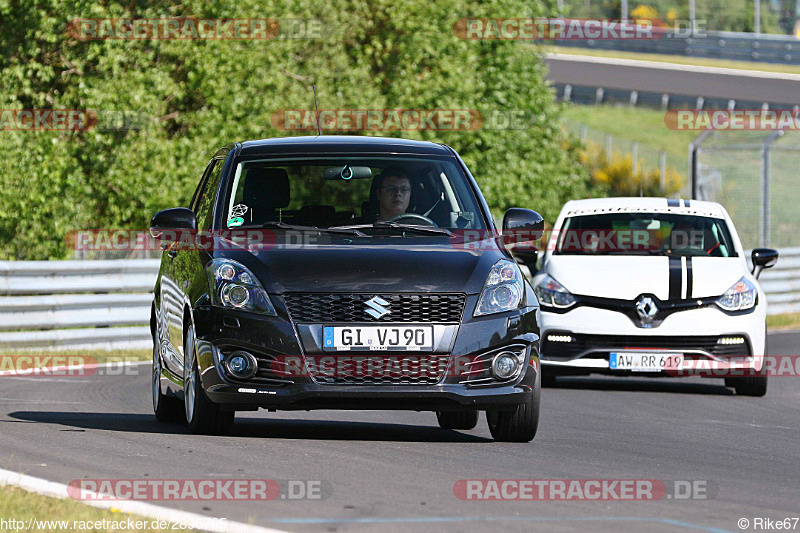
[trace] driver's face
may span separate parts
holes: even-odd
[[[380,219],[386,220],[404,213],[408,207],[410,199],[410,183],[408,179],[391,176],[384,178],[382,185],[378,191],[378,197],[380,209]]]

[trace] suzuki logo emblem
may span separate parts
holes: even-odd
[[[650,324],[659,310],[652,298],[648,297],[642,297],[636,304],[636,310],[641,320],[645,324]]]
[[[365,302],[365,304],[368,308],[365,312],[376,319],[379,319],[386,315],[390,313],[390,311],[387,307],[390,303],[378,296],[374,296]]]

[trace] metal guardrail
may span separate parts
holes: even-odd
[[[752,33],[705,31],[690,37],[686,31],[680,34],[668,31],[661,39],[641,39],[553,40],[552,44],[559,46],[673,55],[785,64],[800,64],[800,40],[793,36],[761,34],[757,36]]]
[[[160,264],[160,260],[111,260],[107,261],[38,261],[0,262],[0,350],[37,349],[95,349],[146,348],[151,346],[149,323],[153,289]]]
[[[780,255],[777,265],[771,269],[762,271],[759,280],[760,285],[767,294],[768,306],[768,314],[800,313],[800,248],[779,248]]]
[[[159,266],[159,260],[114,260],[110,261],[74,261],[0,262],[0,351],[27,349],[94,349],[147,348],[151,346],[149,323],[152,292]],[[769,314],[800,312],[800,247],[780,250],[781,256],[777,266],[762,273],[760,283],[769,296]]]

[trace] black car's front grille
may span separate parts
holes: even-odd
[[[609,350],[636,349],[669,350],[678,352],[693,351],[704,351],[716,356],[729,357],[750,355],[749,345],[746,340],[743,344],[727,344],[719,343],[721,336],[641,336],[597,335],[548,333],[542,341],[542,354],[545,358],[557,360],[568,360],[590,351],[593,357],[601,357],[608,359]],[[571,342],[563,342],[553,341],[548,338],[552,335],[562,337],[571,337]]]
[[[445,354],[410,354],[404,353],[395,355],[373,353],[337,355],[306,355],[306,361],[309,375],[316,383],[332,385],[435,385],[441,381],[448,367],[450,356]]]
[[[295,323],[375,322],[456,323],[460,322],[465,303],[465,296],[461,294],[426,294],[408,293],[378,294],[373,293],[357,294],[323,293],[289,293],[284,296],[291,318]],[[366,312],[372,308],[366,304],[376,296],[388,303],[382,306],[389,312],[378,318]]]

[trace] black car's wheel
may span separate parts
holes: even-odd
[[[159,351],[158,342],[154,341],[151,385],[152,389],[152,397],[154,412],[157,420],[161,422],[178,422],[184,420],[184,409],[183,405],[178,399],[166,396],[162,393],[161,388],[160,381],[162,369],[161,360]]]
[[[478,421],[479,415],[477,410],[470,411],[446,412],[437,411],[436,413],[439,426],[444,429],[459,430],[467,430],[475,428]]]
[[[725,378],[725,386],[734,388],[737,395],[761,397],[766,395],[767,390],[767,376],[753,376],[749,377]]]
[[[219,405],[215,404],[209,400],[204,391],[201,382],[198,367],[194,328],[191,324],[187,329],[184,342],[185,373],[184,386],[184,407],[186,419],[190,434],[222,435],[227,433],[234,421],[235,412],[222,410]]]
[[[541,374],[537,373],[531,396],[527,402],[518,405],[513,410],[503,411],[487,411],[487,420],[491,434],[495,440],[506,442],[529,442],[535,437],[538,427],[541,390]]]

